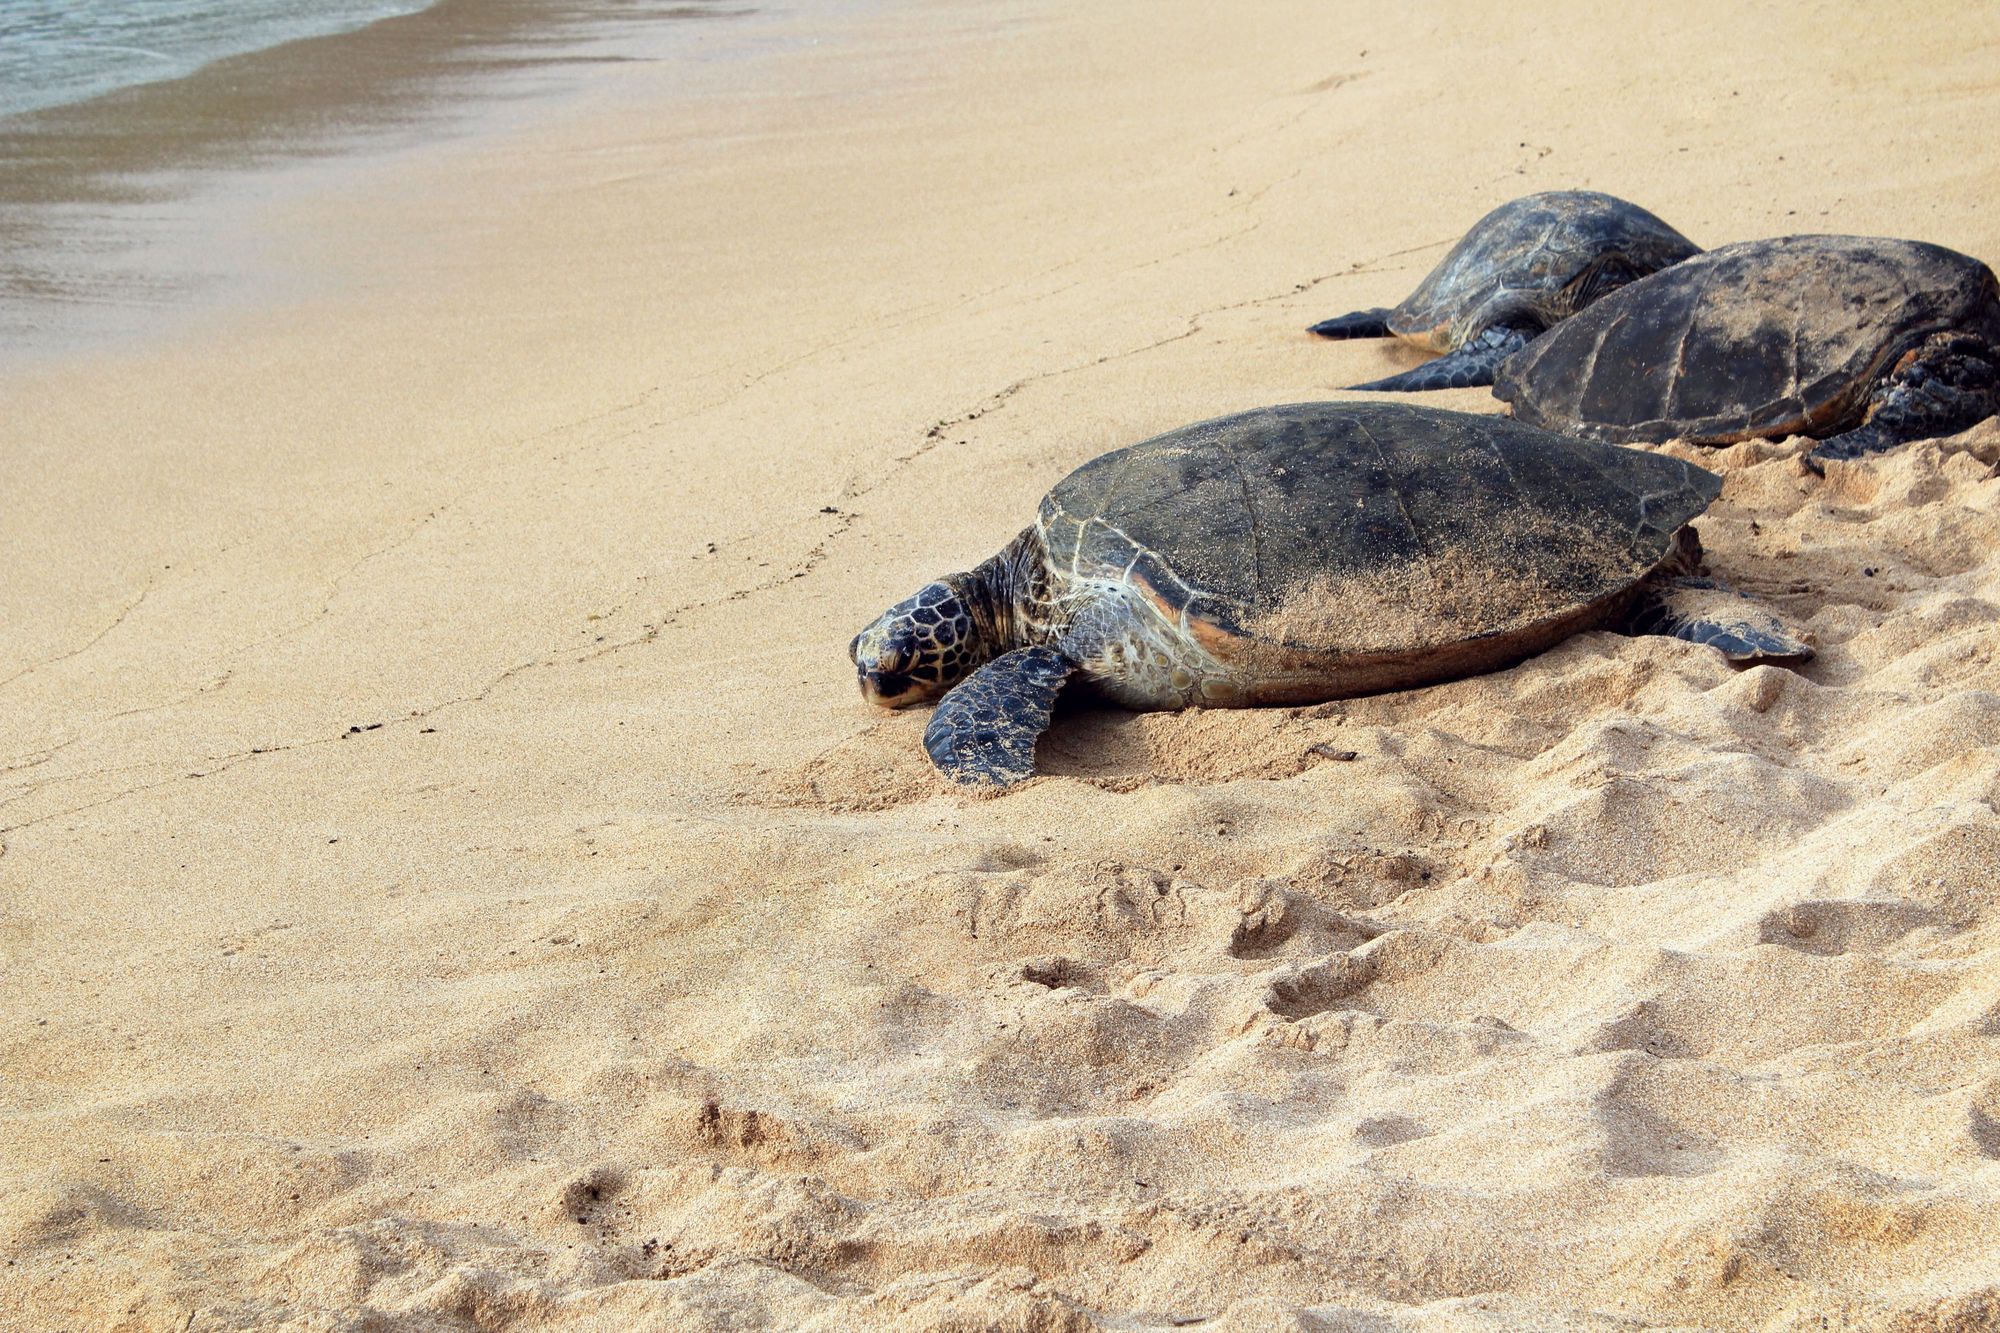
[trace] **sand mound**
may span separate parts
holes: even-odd
[[[647,1190],[626,1221],[585,1223],[606,1266],[650,1243],[704,1260],[657,1308],[715,1329],[753,1307],[805,1327],[1097,1329],[1139,1322],[1253,1329],[1798,1325],[1833,1314],[1859,1327],[1976,1328],[1990,1316],[2000,1079],[1978,1075],[1995,1042],[2000,704],[1987,688],[2000,608],[2000,485],[1958,440],[1810,478],[1789,446],[1731,451],[1728,490],[1703,530],[1716,572],[1770,597],[1819,639],[1822,657],[1804,672],[1731,670],[1713,653],[1670,641],[1589,634],[1511,672],[1420,692],[1289,711],[1063,718],[1044,750],[1052,776],[995,801],[953,796],[904,761],[916,728],[898,718],[773,782],[798,816],[850,817],[856,792],[896,792],[840,837],[878,847],[951,837],[856,879],[843,863],[774,898],[809,892],[821,952],[846,974],[815,976],[812,1014],[721,1061],[731,1088],[695,1110],[702,1167],[648,1168],[666,1144],[610,1156]]]

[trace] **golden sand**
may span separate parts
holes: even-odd
[[[1635,199],[1704,245],[1794,229],[1905,234],[1995,258],[2000,13],[1687,4],[1637,20],[1578,3],[1529,9],[930,4],[773,57],[735,90],[683,96],[658,69],[619,69],[587,110],[397,158],[269,204],[262,244],[309,282],[150,343],[14,371],[0,392],[0,1329],[1284,1330],[1985,1329],[2000,1327],[2000,499],[1994,427],[1812,476],[1788,443],[1701,454],[1728,482],[1702,533],[1713,566],[1817,635],[1807,669],[1734,672],[1710,649],[1593,632],[1503,674],[1316,709],[1063,717],[1041,749],[1047,776],[993,800],[945,790],[919,750],[924,717],[865,708],[843,648],[883,605],[1003,544],[1051,482],[1094,453],[1225,411],[1313,397],[1414,363],[1391,343],[1317,344],[1305,324],[1400,298],[1471,220],[1523,191],[1592,186]],[[1477,389],[1434,400],[1492,411]]]

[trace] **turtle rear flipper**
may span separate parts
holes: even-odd
[[[1974,337],[1950,332],[1935,335],[1909,356],[1875,390],[1864,425],[1818,444],[1807,457],[1816,470],[1828,459],[1851,459],[1867,453],[1887,450],[1911,441],[1955,434],[2000,411],[2000,350]]]
[[[1769,665],[1800,666],[1814,658],[1815,650],[1766,609],[1711,579],[1684,577],[1661,581],[1647,590],[1626,624],[1627,633],[1663,635],[1713,647],[1738,666]]]
[[[1036,742],[1049,725],[1055,700],[1076,666],[1061,654],[1047,647],[1035,646],[1006,652],[978,669],[944,696],[925,731],[924,746],[938,769],[960,784],[1009,786],[1033,775]]]
[[[1507,325],[1486,328],[1456,350],[1409,371],[1375,381],[1349,386],[1352,390],[1409,392],[1492,385],[1499,364],[1529,343],[1539,330]]]
[[[1385,338],[1393,336],[1387,322],[1392,311],[1387,308],[1374,308],[1354,312],[1326,320],[1309,327],[1310,333],[1329,339]]]

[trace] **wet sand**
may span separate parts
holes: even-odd
[[[1305,324],[1398,298],[1486,208],[1531,189],[1590,186],[1636,199],[1704,245],[1792,229],[1900,233],[2000,258],[1991,143],[2000,20],[1903,11],[1890,32],[1833,4],[1755,15],[1705,2],[1636,25],[1579,5],[1495,19],[1293,3],[1226,20],[1197,5],[950,5],[866,15],[697,90],[635,65],[592,103],[294,183],[257,210],[257,255],[297,284],[181,323],[172,336],[42,358],[0,378],[0,974],[0,1327],[602,1329],[1984,1329],[2000,1310],[2000,815],[2000,487],[1995,426],[1812,476],[1793,441],[1700,455],[1728,481],[1701,534],[1714,566],[1816,635],[1809,668],[1736,672],[1694,645],[1589,633],[1506,673],[1325,708],[1065,716],[1041,748],[1046,777],[990,800],[944,789],[921,757],[922,715],[874,713],[856,698],[846,639],[892,599],[998,549],[1064,471],[1103,450],[1221,411],[1318,397],[1416,361],[1383,345],[1313,342]],[[1491,412],[1475,389],[1432,401]]]
[[[306,38],[216,61],[185,77],[130,87],[80,102],[0,119],[0,364],[100,345],[109,337],[156,336],[180,309],[217,302],[269,304],[274,283],[308,277],[254,264],[264,202],[301,188],[327,189],[347,171],[454,137],[487,137],[574,109],[572,104],[618,86],[621,65],[667,64],[683,93],[729,76],[731,66],[749,53],[809,39],[816,26],[858,8],[853,3],[830,5],[814,16],[729,2],[608,4],[603,0],[441,0],[430,7],[346,32]]]

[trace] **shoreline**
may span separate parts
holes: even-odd
[[[129,88],[181,78],[217,60],[278,46],[293,40],[354,30],[382,18],[422,8],[432,0],[314,0],[309,10],[251,13],[247,22],[225,24],[222,15],[184,2],[137,10],[86,4],[67,8],[67,14],[23,7],[0,15],[0,118],[81,102]]]
[[[322,191],[402,155],[518,132],[538,120],[579,114],[646,65],[669,65],[691,98],[726,82],[717,65],[742,70],[829,24],[836,31],[871,5],[851,2],[808,21],[799,12],[713,0],[705,5],[669,0],[614,6],[583,0],[514,0],[498,5],[440,0],[424,9],[211,61],[190,73],[0,119],[0,242],[9,260],[0,273],[0,365],[86,353],[99,343],[171,335],[178,314],[280,296],[287,274],[257,271],[251,258],[261,209],[290,196]]]

